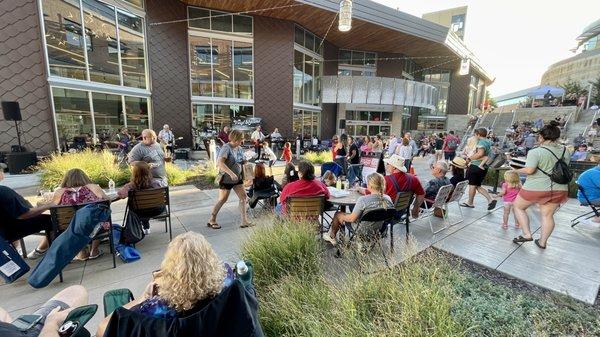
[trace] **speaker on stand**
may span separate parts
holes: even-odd
[[[21,143],[20,132],[18,122],[22,120],[19,104],[18,102],[10,101],[2,101],[1,106],[3,111],[4,119],[8,121],[14,121],[17,135],[18,145],[11,146],[11,153],[5,154],[10,174],[19,174],[23,171],[36,164],[37,162],[37,156],[35,152],[26,152]]]
[[[24,152],[21,142],[20,133],[18,126],[18,121],[21,121],[22,119],[19,103],[15,101],[2,101],[1,104],[3,112],[4,118],[7,121],[15,121],[15,127],[17,135],[18,144],[18,148],[10,147],[13,152]],[[18,151],[13,150],[18,149]]]

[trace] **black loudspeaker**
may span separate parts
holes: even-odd
[[[4,118],[5,120],[10,121],[21,121],[22,119],[19,104],[18,102],[10,101],[2,101],[1,104],[3,112]]]
[[[339,122],[339,129],[345,129],[346,127],[346,121],[345,119],[341,119]]]
[[[7,163],[8,165],[8,169],[10,174],[20,174],[24,170],[32,166],[37,164],[37,157],[35,152],[18,152],[16,153],[10,153],[6,154]]]

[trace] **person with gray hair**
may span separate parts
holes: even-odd
[[[434,178],[430,180],[427,184],[425,188],[425,200],[434,200],[440,188],[443,186],[451,184],[450,180],[445,176],[449,170],[448,164],[444,161],[437,161],[433,166],[432,170],[432,174]]]
[[[137,161],[144,161],[150,166],[153,177],[154,178],[160,181],[161,186],[167,186],[167,178],[165,164],[165,155],[161,146],[157,142],[157,137],[155,132],[149,128],[142,131],[142,142],[135,145],[128,155],[128,163],[132,164]]]

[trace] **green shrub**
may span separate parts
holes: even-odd
[[[215,179],[219,172],[219,170],[213,161],[209,161],[205,166],[203,166],[196,168],[197,173],[199,178],[203,180],[208,183],[214,182]]]
[[[316,237],[314,226],[304,223],[276,221],[273,226],[258,229],[242,244],[242,258],[252,261],[255,269],[255,282],[258,287],[266,287],[275,283],[286,275],[300,275],[307,278],[311,278],[320,272],[320,245]]]
[[[74,168],[80,168],[86,173],[93,182],[98,184],[103,187],[107,187],[110,179],[114,181],[117,186],[123,185],[129,180],[130,174],[130,170],[126,168],[120,168],[115,162],[115,157],[110,151],[94,152],[90,150],[86,150],[81,152],[71,153],[53,154],[47,159],[38,164],[38,167],[41,172],[41,184],[43,188],[51,189],[59,185],[67,171]]]
[[[324,163],[333,161],[332,151],[323,151],[319,152],[307,151],[303,156],[304,159],[314,164],[322,164]]]
[[[41,173],[41,184],[43,188],[52,189],[58,186],[62,180],[66,172],[74,168],[82,169],[94,183],[106,188],[110,179],[114,181],[116,186],[122,186],[130,180],[131,172],[129,167],[121,167],[116,164],[116,157],[110,151],[94,152],[90,150],[85,150],[80,152],[72,153],[53,154],[47,159],[38,164],[38,168]],[[191,179],[199,174],[196,170],[184,170],[171,163],[166,163],[167,178],[169,185],[177,185],[184,184]]]

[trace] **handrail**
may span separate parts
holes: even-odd
[[[584,136],[587,137],[587,134],[589,130],[593,124],[596,120],[597,116],[599,110],[596,110],[591,121],[588,125],[584,130]]]
[[[467,129],[465,133],[462,138],[458,151],[462,150],[466,144],[467,139],[474,134],[474,130],[476,130],[483,120],[488,114],[482,114],[482,116],[478,118],[475,125],[473,127],[469,133],[469,126],[467,126]]]

